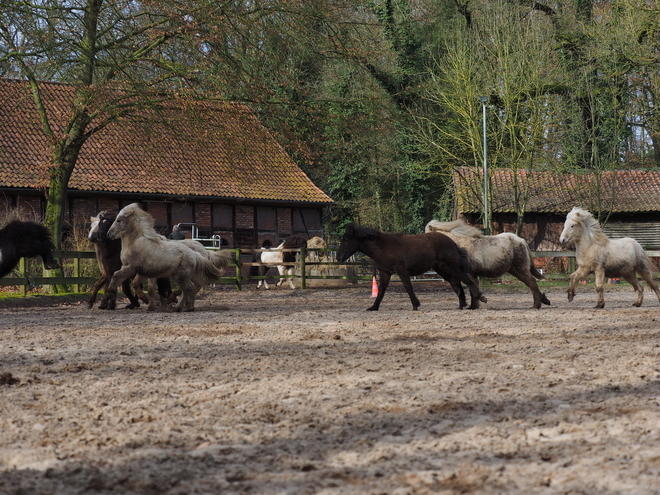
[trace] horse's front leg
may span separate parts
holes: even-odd
[[[106,284],[108,283],[110,277],[105,273],[94,285],[90,298],[88,301],[88,308],[92,308],[96,300],[98,291]]]
[[[269,287],[265,278],[259,280],[257,284],[257,289],[258,289],[263,286],[267,290],[269,290]],[[265,268],[259,267],[258,274],[260,277],[266,275],[268,271],[268,268]]]
[[[585,269],[581,267],[577,267],[579,268],[571,275],[569,285],[567,292],[568,302],[572,302],[574,298],[575,294],[575,287],[577,282],[581,279],[586,277],[591,271]]]
[[[43,264],[45,268],[50,270],[55,269],[61,268],[61,266],[58,261],[53,258],[52,252],[49,250],[41,254]]]
[[[372,306],[367,309],[367,311],[378,311],[379,307],[389,283],[391,277],[390,273],[380,271],[379,273],[378,294]]]
[[[122,266],[122,268],[114,273],[109,283],[101,305],[100,304],[99,308],[115,310],[118,285],[128,278],[135,276],[136,270],[130,266]]]

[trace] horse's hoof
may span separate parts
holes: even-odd
[[[484,302],[482,303],[486,303],[488,302],[486,297],[482,295],[479,297],[479,301]]]
[[[541,303],[545,304],[546,305],[551,305],[551,303],[547,298],[544,292],[543,294],[542,292],[541,297]]]
[[[593,308],[596,309],[603,309],[604,307],[604,303],[600,303],[598,304]]]
[[[126,305],[124,309],[130,309],[128,310],[139,308],[139,304],[137,305],[135,305],[131,303],[127,305]]]
[[[373,306],[369,308],[365,311],[378,311],[378,307],[373,307]]]
[[[640,303],[635,302],[632,306],[635,307],[641,307],[642,305],[641,301]]]

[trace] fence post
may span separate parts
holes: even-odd
[[[77,255],[73,260],[73,276],[77,278],[80,277],[80,259]],[[76,293],[80,293],[80,284],[75,283],[77,284],[73,284],[73,291]]]
[[[301,289],[306,289],[306,255],[307,249],[306,251],[306,246],[302,246],[300,249],[300,259],[301,281]]]
[[[241,255],[241,249],[236,247],[235,252],[235,256],[234,260],[236,269],[236,284],[237,290],[241,291],[242,290]]]
[[[19,262],[19,273],[21,278],[25,279],[24,284],[20,286],[20,295],[24,297],[27,295],[27,285],[29,282],[27,281],[26,272],[26,260],[23,256]]]

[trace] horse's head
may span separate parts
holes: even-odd
[[[350,223],[346,228],[341,240],[339,248],[337,252],[337,259],[339,262],[343,262],[358,251],[359,247],[359,241],[357,235],[357,229],[359,228],[356,223]]]
[[[88,235],[88,240],[91,242],[99,242],[98,234],[98,230],[100,221],[100,214],[95,217],[90,217],[90,229]]]
[[[90,218],[91,225],[88,238],[91,242],[104,242],[108,240],[107,232],[116,218],[116,214],[110,213],[106,211],[102,211],[95,217]]]
[[[585,222],[586,218],[593,218],[589,212],[575,206],[572,211],[567,216],[564,224],[564,228],[560,236],[560,245],[570,246],[576,243],[582,236],[584,232]]]
[[[107,231],[107,239],[118,239],[125,236],[130,236],[134,234],[136,238],[140,233],[139,212],[143,212],[135,202],[125,207],[120,211]]]

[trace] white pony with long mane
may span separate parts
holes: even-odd
[[[441,222],[433,219],[425,226],[425,232],[439,232],[448,236],[460,247],[467,251],[470,268],[474,276],[488,278],[495,278],[508,273],[519,279],[529,287],[533,295],[535,309],[540,309],[542,304],[551,305],[545,294],[540,291],[536,280],[545,278],[535,266],[532,253],[524,239],[512,233],[503,233],[493,236],[485,236],[476,228],[465,223],[461,218],[451,222]]]
[[[576,253],[577,269],[571,276],[568,291],[568,302],[573,301],[576,283],[590,274],[595,273],[595,282],[598,299],[596,308],[604,308],[603,286],[605,277],[622,277],[632,285],[637,294],[637,298],[633,306],[640,307],[643,300],[643,288],[637,279],[637,273],[648,283],[660,301],[660,291],[657,284],[653,278],[653,265],[641,246],[635,239],[629,238],[611,239],[602,231],[598,221],[588,211],[576,206],[567,216],[560,238],[560,244],[568,246],[575,245]]]
[[[175,310],[179,311],[194,311],[194,298],[199,289],[209,280],[217,280],[222,276],[223,270],[219,268],[207,257],[187,246],[186,243],[166,240],[154,230],[154,218],[134,203],[123,208],[108,231],[108,239],[121,238],[122,244],[121,260],[122,268],[115,272],[111,280],[105,297],[112,297],[116,295],[117,286],[124,280],[139,274],[150,279],[170,277],[178,284],[182,294],[181,299]],[[154,298],[155,287],[149,283],[150,309],[153,309],[152,302]]]

